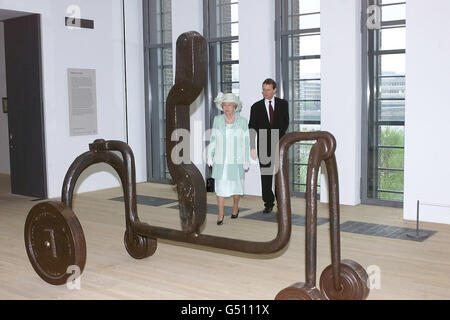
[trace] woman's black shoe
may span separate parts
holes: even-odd
[[[237,215],[231,214],[231,219],[237,219],[239,215],[239,208],[238,211],[236,214]]]
[[[221,219],[223,220],[217,220],[217,225],[223,225],[224,218]]]

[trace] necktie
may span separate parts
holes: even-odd
[[[269,108],[270,122],[271,126],[273,126],[274,112],[274,110],[272,106],[272,101],[269,101]]]

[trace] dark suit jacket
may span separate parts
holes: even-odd
[[[264,99],[261,100],[252,105],[251,110],[249,123],[250,135],[250,145],[251,149],[255,149],[255,137],[257,134],[258,140],[258,145],[257,149],[259,155],[262,141],[260,129],[267,129],[267,156],[271,157],[271,131],[275,129],[279,129],[279,140],[285,135],[289,125],[289,113],[288,102],[283,99],[275,98],[274,119],[272,128],[269,119],[265,104]]]

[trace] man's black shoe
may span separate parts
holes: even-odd
[[[263,211],[264,214],[267,214],[272,212],[273,206],[266,206]]]

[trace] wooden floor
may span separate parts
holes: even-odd
[[[155,255],[144,260],[134,260],[126,252],[123,242],[125,220],[123,203],[107,199],[123,195],[119,188],[77,195],[74,202],[74,209],[83,227],[87,243],[87,264],[81,278],[81,290],[70,290],[64,286],[52,286],[41,280],[31,267],[24,248],[23,229],[27,213],[36,203],[30,198],[10,195],[8,177],[0,175],[0,299],[216,299],[220,300],[243,299],[273,299],[280,290],[296,282],[304,281],[304,247],[305,227],[293,226],[291,239],[287,249],[272,255],[252,255],[160,240]],[[342,258],[355,260],[365,268],[376,266],[380,271],[379,289],[371,289],[369,299],[450,299],[450,226],[422,223],[423,228],[438,232],[423,243],[341,232]],[[223,226],[215,225],[216,215],[208,214],[204,233],[258,241],[272,240],[276,233],[276,224],[249,219],[226,220]],[[402,221],[402,209],[360,205],[356,207],[341,206],[341,223],[350,220],[413,228],[416,224]],[[140,220],[154,225],[180,229],[177,210],[169,209],[171,204],[160,207],[138,206]],[[329,224],[318,226],[318,261],[317,278],[330,261]],[[145,183],[137,186],[138,194],[177,199],[173,186]],[[261,201],[259,197],[244,196],[240,206],[253,209],[241,213],[240,217],[261,210]],[[306,203],[301,199],[292,199],[292,207],[303,211]],[[319,217],[327,217],[327,205],[319,204]],[[208,203],[216,204],[214,194],[208,194]]]

